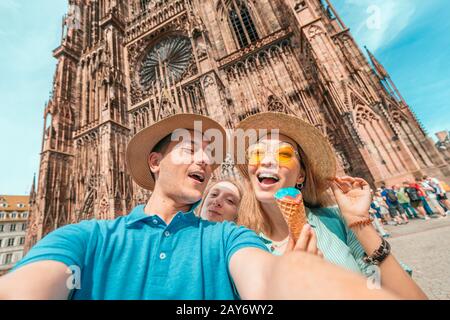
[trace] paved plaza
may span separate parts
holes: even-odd
[[[385,227],[391,234],[389,241],[391,243],[395,256],[401,261],[409,266],[413,269],[413,277],[428,296],[431,299],[446,300],[450,300],[450,215],[446,218],[431,219],[427,221],[419,220],[413,220],[407,225]]]

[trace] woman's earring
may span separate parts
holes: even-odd
[[[298,183],[297,182],[296,187],[298,190],[302,190],[304,187],[304,183],[302,182],[303,183]]]

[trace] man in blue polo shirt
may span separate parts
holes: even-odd
[[[199,201],[213,170],[218,167],[208,149],[213,141],[207,131],[218,132],[225,139],[225,130],[214,120],[198,115],[175,115],[139,132],[130,142],[127,151],[127,164],[135,183],[153,192],[146,205],[136,206],[129,215],[108,221],[100,220],[83,221],[77,224],[65,226],[49,234],[35,245],[10,273],[0,279],[0,299],[239,299],[283,298],[287,295],[291,298],[386,298],[391,296],[382,290],[376,292],[368,290],[364,279],[323,261],[315,255],[295,250],[284,257],[276,257],[268,253],[264,244],[254,232],[229,222],[213,223],[197,218],[193,212]],[[187,129],[189,139],[174,141],[173,132],[180,128]],[[218,153],[223,155],[227,144],[221,143]],[[199,131],[195,125],[200,121],[202,126]]]

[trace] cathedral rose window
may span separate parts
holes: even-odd
[[[140,71],[140,83],[146,90],[159,82],[161,86],[165,86],[166,82],[174,83],[180,80],[190,65],[192,57],[192,46],[189,38],[179,36],[173,37],[165,38],[151,48],[143,59]]]

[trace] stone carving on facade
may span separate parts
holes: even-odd
[[[283,102],[275,96],[271,95],[268,99],[267,106],[268,111],[275,112],[286,113],[286,108]]]
[[[264,38],[257,41],[253,44],[230,55],[220,60],[221,67],[235,61],[241,60],[242,57],[254,52],[274,42],[279,41],[289,36],[293,32],[289,29],[282,29]]]
[[[206,27],[201,17],[194,12],[190,7],[187,11],[188,11],[187,25],[187,29],[188,29],[190,34],[195,38],[199,36],[201,34],[206,30]]]
[[[310,38],[310,39],[314,39],[317,36],[323,33],[324,32],[321,27],[320,27],[316,25],[313,25],[308,28],[308,34]]]
[[[110,210],[110,207],[108,199],[106,197],[102,197],[102,199],[100,202],[99,207],[99,211],[98,215],[100,219],[108,219]]]
[[[336,152],[337,159],[339,163],[340,163],[342,167],[345,171],[346,172],[351,172],[351,165],[346,156],[344,152],[340,150]]]
[[[355,120],[357,124],[361,125],[365,125],[366,122],[378,121],[380,119],[379,118],[371,109],[367,107],[362,105],[358,105],[355,109]]]
[[[233,177],[234,175],[234,162],[230,154],[227,154],[225,159],[222,165],[221,166],[221,173],[222,177]]]
[[[355,121],[352,112],[347,112],[343,114],[343,118],[350,133],[357,146],[360,148],[364,147],[365,144],[355,126]]]
[[[297,13],[298,12],[304,9],[305,7],[306,9],[306,5],[304,0],[296,0],[294,4],[294,9]]]
[[[388,111],[384,106],[382,103],[378,103],[373,107],[379,110],[383,115],[387,121],[390,127],[393,131],[395,135],[393,139],[398,139],[400,135],[399,130],[397,123],[393,120],[393,116],[392,116],[397,110],[399,114],[400,113],[402,112],[396,108],[398,107],[394,107],[393,110]]]
[[[155,29],[162,25],[164,23],[176,19],[176,17],[179,17],[182,12],[186,12],[185,4],[185,0],[179,0],[166,4],[168,5],[151,10],[151,9],[144,11],[144,14],[140,15],[137,15],[133,18],[127,23],[126,36],[127,43],[144,34],[150,30]],[[184,15],[182,22],[186,24],[187,17]]]
[[[205,59],[207,56],[207,50],[206,46],[203,42],[199,42],[198,44],[197,42],[196,54],[198,59],[201,60]]]
[[[214,86],[215,84],[215,82],[213,76],[209,75],[206,75],[203,79],[203,86],[205,89],[209,87],[210,86]]]

